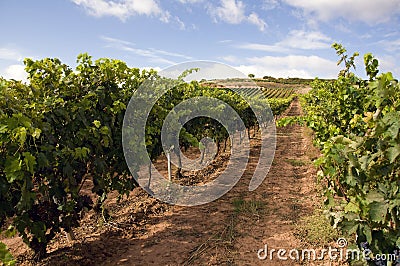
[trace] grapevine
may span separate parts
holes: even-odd
[[[139,168],[148,163],[139,157],[134,160],[132,176],[125,159],[121,141],[123,120],[128,103],[134,93],[145,82],[167,82],[174,87],[155,104],[149,115],[146,128],[146,149],[152,161],[163,153],[160,136],[163,121],[171,109],[183,100],[198,96],[207,96],[219,99],[229,104],[242,118],[247,129],[257,126],[257,119],[246,101],[251,100],[257,107],[257,101],[268,101],[275,115],[280,114],[290,103],[293,98],[281,99],[267,99],[252,97],[245,99],[234,92],[221,88],[204,87],[197,82],[185,83],[182,79],[193,70],[189,70],[176,80],[171,80],[161,77],[153,70],[146,71],[128,67],[123,61],[103,58],[94,61],[90,55],[82,54],[77,57],[77,66],[75,71],[57,59],[25,60],[26,70],[29,76],[29,84],[0,78],[0,228],[9,220],[24,240],[34,251],[37,260],[46,256],[46,246],[61,230],[69,232],[79,225],[80,218],[87,210],[104,211],[103,204],[109,192],[116,190],[120,196],[127,195],[135,187]],[[177,153],[181,147],[199,146],[199,140],[206,136],[216,140],[218,147],[229,138],[225,129],[215,121],[205,118],[201,121],[195,120],[187,124],[181,133],[180,144],[173,152]],[[91,181],[93,198],[82,192],[83,185],[86,181]],[[206,123],[209,130],[203,130]],[[141,143],[133,143],[132,148]],[[272,120],[271,116],[262,119]],[[175,177],[179,178],[179,170]]]
[[[282,125],[295,121],[307,124],[315,133],[315,144],[321,149],[322,155],[316,162],[320,168],[319,179],[324,186],[326,201],[332,224],[341,228],[350,235],[357,235],[356,241],[361,246],[367,244],[373,254],[390,254],[400,247],[399,217],[400,213],[399,181],[400,177],[400,85],[390,72],[378,75],[378,61],[370,53],[364,56],[365,69],[369,80],[363,80],[350,71],[355,65],[355,59],[359,53],[354,53],[351,57],[347,56],[345,48],[338,44],[333,45],[340,57],[339,64],[344,63],[345,67],[339,74],[338,79],[333,81],[323,81],[316,79],[312,84],[312,90],[302,99],[306,115],[290,121],[286,119],[278,122]]]

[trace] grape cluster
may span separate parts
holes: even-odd
[[[388,261],[383,259],[376,259],[373,255],[373,253],[368,242],[361,242],[360,244],[361,250],[364,254],[366,260],[370,262],[372,265],[379,266],[386,266],[388,265]],[[391,261],[393,266],[400,266],[400,250],[399,248],[395,248],[392,253],[393,254],[396,256],[396,260],[395,261]]]

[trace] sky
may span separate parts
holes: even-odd
[[[359,52],[361,56],[357,60],[356,74],[365,78],[365,71],[363,67],[363,54],[371,52],[379,59],[381,72],[392,72],[396,78],[400,78],[400,1],[396,0],[268,0],[250,1],[228,0],[112,0],[0,0],[0,75],[8,79],[27,80],[22,59],[27,57],[39,60],[47,57],[59,59],[75,69],[77,55],[86,52],[95,58],[109,58],[120,59],[132,67],[162,69],[184,62],[199,60],[206,60],[228,64],[246,75],[251,73],[258,77],[269,76],[286,78],[290,77],[313,78],[335,78],[341,68],[336,65],[338,58],[331,46],[335,42],[341,43],[350,53]]]

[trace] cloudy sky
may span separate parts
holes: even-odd
[[[177,63],[195,60],[208,60],[220,62],[230,65],[247,74],[252,73],[259,77],[266,75],[280,77],[330,78],[336,76],[339,69],[336,65],[337,57],[330,45],[334,42],[342,43],[350,53],[357,51],[361,54],[371,52],[379,58],[382,72],[390,71],[400,78],[400,0],[317,0],[268,0],[250,1],[228,0],[112,0],[0,0],[0,76],[7,78],[24,79],[26,75],[24,71],[23,60],[26,57],[37,59],[48,57],[55,57],[74,68],[78,53],[87,52],[95,58],[105,57],[121,59],[133,67],[150,67],[162,69]],[[364,76],[361,56],[356,74]]]

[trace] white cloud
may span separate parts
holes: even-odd
[[[283,53],[290,52],[290,49],[288,49],[282,46],[276,45],[271,45],[255,43],[244,43],[246,44],[235,45],[236,48],[251,50],[262,51],[266,52]]]
[[[250,15],[246,16],[246,8],[245,4],[241,1],[231,0],[220,0],[220,6],[216,6],[210,5],[208,9],[210,15],[214,18],[215,22],[222,21],[231,24],[240,24],[244,22],[256,25],[261,31],[264,31],[267,25],[265,21],[259,17],[256,13],[252,12]]]
[[[231,55],[227,55],[229,56],[222,56],[217,59],[220,59],[226,62],[231,63],[237,63],[239,60],[239,58],[235,56]]]
[[[290,34],[283,41],[278,43],[278,46],[282,46],[286,47],[309,50],[310,49],[321,49],[330,48],[332,40],[331,38],[318,31],[309,31],[309,32],[301,30],[294,30],[288,33]]]
[[[166,69],[159,73],[162,76],[172,78],[176,78],[183,73],[186,69],[198,68],[200,70],[192,73],[184,79],[186,81],[208,79],[206,80],[215,79],[237,78],[238,77],[243,78],[248,77],[242,73],[235,68],[228,65],[217,62],[207,61],[192,61],[173,66]]]
[[[262,7],[262,9],[267,10],[272,10],[278,7],[279,5],[279,1],[277,0],[263,0]]]
[[[192,57],[188,56],[178,53],[170,52],[162,50],[151,48],[149,48],[149,51],[151,51],[157,54],[169,56],[174,57],[181,58],[189,60],[193,59]]]
[[[176,21],[178,25],[181,30],[185,30],[186,29],[186,25],[185,24],[179,17],[175,17],[175,21]]]
[[[187,60],[191,60],[194,58],[182,54],[153,48],[148,48],[144,49],[140,48],[136,48],[134,43],[127,41],[115,38],[104,36],[99,37],[107,43],[106,47],[112,48],[120,50],[125,51],[141,56],[149,58],[149,60],[153,62],[171,65],[177,63],[164,57],[174,58],[178,58]]]
[[[93,16],[99,17],[108,16],[113,16],[117,17],[123,21],[132,16],[139,15],[154,16],[158,17],[161,21],[165,22],[169,22],[170,16],[169,12],[162,10],[158,3],[153,0],[122,0],[118,2],[113,1],[99,0],[70,0],[80,6],[84,7],[89,14]]]
[[[264,31],[267,26],[266,22],[264,20],[260,19],[258,15],[254,12],[249,15],[248,20],[250,23],[255,25],[259,27],[260,31]]]
[[[372,34],[366,33],[360,36],[359,37],[359,38],[364,39],[370,39],[374,36]]]
[[[14,49],[4,48],[0,48],[0,59],[3,60],[8,60],[21,61],[23,57],[22,56],[18,51]]]
[[[180,3],[185,4],[192,4],[197,3],[204,2],[204,0],[178,0]]]
[[[293,49],[311,50],[320,49],[325,49],[330,48],[332,42],[331,38],[318,31],[312,31],[294,30],[289,32],[288,36],[284,39],[271,45],[266,44],[252,43],[248,43],[234,46],[243,49],[251,50],[255,50],[267,52],[282,53],[289,53]]]
[[[271,56],[247,58],[245,61],[247,63],[241,65],[236,68],[246,74],[254,74],[258,77],[262,77],[266,75],[277,77],[289,77],[312,78],[318,77],[323,78],[335,78],[340,70],[335,61],[331,61],[317,56],[308,56],[288,55],[290,56],[277,57]]]
[[[377,56],[377,58],[379,61],[379,67],[380,73],[385,73],[389,71],[393,73],[394,78],[400,79],[400,67],[398,63],[400,58],[391,56],[385,55],[387,56]]]
[[[385,49],[386,51],[391,52],[395,52],[400,51],[400,39],[395,39],[397,40],[383,40],[379,42]]]
[[[22,80],[23,82],[27,82],[27,74],[25,70],[25,67],[22,62],[25,57],[16,49],[10,48],[0,47],[0,61],[4,61],[6,62],[8,61],[10,65],[4,64],[4,62],[1,66],[0,70],[0,74],[3,78],[8,79]]]
[[[223,44],[226,43],[230,43],[233,41],[229,39],[225,39],[227,40],[221,40],[217,42]]]
[[[232,24],[239,24],[243,22],[246,18],[245,13],[245,6],[242,1],[230,0],[221,0],[221,5],[217,7],[211,7],[210,12],[216,19]]]
[[[28,75],[26,71],[25,70],[25,65],[15,64],[9,66],[2,71],[5,74],[1,75],[6,79],[11,79],[20,80],[24,82],[27,82],[27,77]]]
[[[394,37],[399,35],[399,32],[397,31],[392,31],[394,32],[390,32],[384,35],[385,38]]]
[[[338,31],[340,31],[344,33],[350,34],[353,31],[348,27],[350,26],[343,24],[345,23],[336,23],[334,26],[334,28]]]
[[[122,46],[126,45],[127,46],[131,45],[131,46],[135,45],[134,43],[127,41],[119,39],[106,36],[101,36],[101,39],[109,43],[113,43],[114,45],[118,45]]]
[[[326,22],[336,18],[343,18],[350,21],[361,21],[371,25],[390,21],[395,16],[400,14],[400,1],[396,0],[383,0],[377,1],[371,0],[365,1],[367,0],[320,0],[316,1],[302,0],[282,0],[287,4],[300,9],[304,11],[305,15],[310,18]]]

